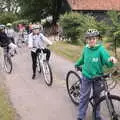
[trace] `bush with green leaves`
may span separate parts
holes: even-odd
[[[30,22],[26,19],[22,19],[20,20],[14,21],[13,24],[14,29],[17,31],[17,25],[20,24],[28,25],[29,23]]]
[[[111,21],[110,20],[111,24],[109,24],[109,31],[108,29],[109,33],[109,36],[108,34],[109,40],[110,41],[114,44],[116,43],[114,43],[116,38],[117,42],[116,40],[117,44],[115,45],[120,46],[120,36],[119,38],[120,34],[120,12],[114,11],[110,11],[108,12],[107,13],[107,14],[109,18]]]
[[[6,25],[8,23],[12,23],[12,22],[17,20],[18,18],[19,17],[15,14],[11,12],[3,12],[5,13],[1,13],[0,16],[0,24],[5,24]]]
[[[76,43],[74,44],[80,43],[84,43],[84,38],[85,32],[89,29],[98,29],[101,33],[103,36],[106,32],[107,26],[103,21],[100,22],[96,21],[96,19],[94,17],[87,14],[84,14],[75,12],[71,12],[69,13],[65,13],[64,15],[60,16],[59,24],[62,26],[63,32],[64,33],[66,38],[70,40],[71,43]]]

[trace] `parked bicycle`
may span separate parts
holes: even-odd
[[[118,73],[116,70],[115,72],[106,74],[104,75],[99,76],[94,78],[93,82],[97,81],[95,80],[100,80],[102,87],[101,86],[101,91],[103,94],[100,98],[95,104],[94,99],[94,94],[90,97],[89,101],[93,109],[93,120],[96,120],[96,116],[98,107],[100,106],[100,113],[101,117],[105,120],[120,120],[120,97],[116,95],[111,95],[110,90],[114,88],[116,85],[115,79],[110,86],[108,82],[107,83],[108,78],[111,79],[112,79],[112,76],[118,74]],[[76,72],[71,70],[72,71],[69,71],[66,77],[66,81],[67,89],[69,95],[73,103],[77,105],[79,104],[80,96],[80,88],[82,83],[81,82],[80,76]],[[79,70],[81,71],[81,67]],[[112,88],[110,87],[112,84]],[[71,81],[72,83],[70,86]],[[94,88],[94,85],[93,86]]]
[[[37,65],[38,71],[39,73],[43,73],[45,83],[49,86],[51,86],[53,82],[53,77],[51,68],[49,63],[46,59],[46,55],[44,54],[42,48],[40,53],[39,51],[38,53],[37,60]]]

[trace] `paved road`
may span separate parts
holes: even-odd
[[[17,112],[20,116],[21,120],[74,120],[76,119],[76,115],[77,107],[74,106],[71,102],[67,94],[64,77],[65,77],[65,75],[64,71],[66,71],[70,67],[70,63],[68,61],[68,66],[66,59],[65,62],[59,60],[62,58],[53,54],[52,55],[51,60],[50,62],[54,72],[54,77],[53,86],[48,88],[42,79],[42,75],[41,77],[38,73],[36,79],[34,80],[31,79],[32,74],[31,65],[31,61],[30,54],[29,50],[25,47],[24,49],[19,49],[18,54],[13,59],[14,66],[12,67],[14,68],[12,74],[8,75],[9,74],[3,73],[6,79],[5,82],[8,89],[11,101]],[[63,73],[59,72],[62,71]]]
[[[19,49],[18,54],[13,59],[14,66],[12,67],[14,68],[12,74],[9,75],[4,72],[2,72],[6,79],[5,82],[9,92],[9,94],[11,101],[17,112],[20,116],[21,120],[71,120],[76,120],[77,107],[73,105],[73,104],[70,100],[66,90],[65,80],[66,74],[70,69],[73,69],[73,63],[72,63],[65,59],[59,56],[52,53],[51,59],[50,62],[52,67],[54,80],[53,82],[53,86],[51,87],[47,87],[42,78],[38,72],[35,80],[31,80],[32,74],[30,52],[26,46],[25,48],[21,49]],[[118,88],[113,91],[114,93],[119,94],[120,92],[119,86]],[[87,119],[88,120],[90,120],[91,112],[87,112],[89,113]]]

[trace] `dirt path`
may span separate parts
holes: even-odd
[[[70,100],[66,90],[66,86],[65,81],[66,73],[71,69],[73,69],[73,63],[72,63],[65,59],[52,53],[51,59],[50,62],[53,72],[54,81],[53,82],[53,86],[51,87],[47,87],[43,80],[41,75],[37,73],[36,79],[34,80],[31,79],[32,75],[30,51],[26,47],[22,49],[19,49],[18,54],[13,59],[14,66],[12,67],[14,68],[12,74],[9,75],[4,72],[2,72],[6,78],[5,82],[9,92],[9,94],[11,101],[17,112],[20,116],[21,120],[76,120],[77,108]],[[118,86],[112,93],[120,95],[120,87]],[[91,112],[90,112],[88,116],[91,116]],[[86,119],[90,120],[90,118]]]
[[[14,66],[12,67],[14,68],[12,74],[9,75],[5,73],[3,73],[6,77],[5,83],[6,83],[9,93],[11,101],[16,109],[21,118],[21,120],[75,120],[76,116],[76,108],[71,102],[67,94],[65,83],[66,82],[62,80],[58,77],[61,76],[64,80],[64,77],[59,71],[62,71],[61,62],[60,64],[59,57],[57,59],[53,54],[50,61],[52,68],[54,67],[56,69],[53,69],[55,76],[54,74],[54,79],[53,86],[48,88],[42,79],[42,75],[41,77],[38,73],[35,80],[32,80],[31,77],[32,76],[30,52],[28,52],[30,51],[26,48],[18,50],[18,54],[13,59]],[[58,63],[59,63],[59,67],[58,68]],[[65,65],[66,64],[62,65],[65,66]]]

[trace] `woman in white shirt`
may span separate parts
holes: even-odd
[[[32,79],[35,79],[36,74],[36,70],[37,58],[37,53],[41,51],[42,48],[43,50],[43,52],[46,53],[46,60],[49,61],[50,55],[50,51],[47,47],[48,45],[52,45],[52,42],[47,39],[49,38],[45,37],[41,32],[40,34],[40,26],[35,24],[33,25],[32,26],[32,32],[30,35],[29,33],[28,46],[31,50],[32,63],[32,67],[33,71]]]

